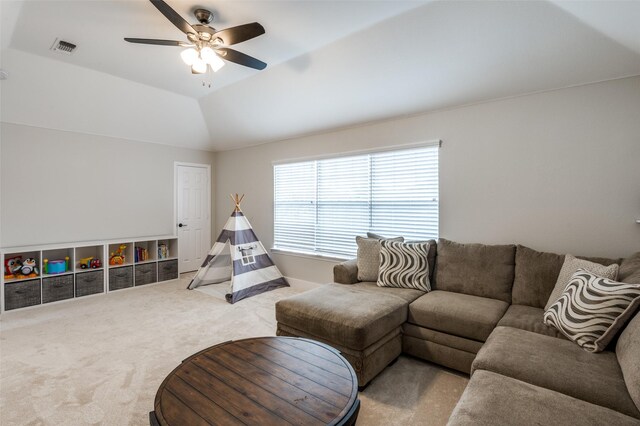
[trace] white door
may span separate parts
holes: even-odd
[[[200,267],[211,247],[210,216],[211,207],[210,198],[211,189],[210,182],[210,170],[208,166],[176,164],[175,168],[176,178],[176,222],[179,247],[179,272],[182,273],[196,270]]]

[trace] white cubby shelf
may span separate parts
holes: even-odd
[[[0,279],[0,313],[53,303],[57,303],[91,295],[103,294],[127,288],[171,280],[178,278],[178,240],[176,236],[158,236],[137,238],[12,247],[0,249],[0,259],[4,271]],[[28,275],[6,275],[5,261],[19,257],[23,261],[30,258],[35,260],[36,273],[32,272]],[[110,262],[113,256],[115,262]]]

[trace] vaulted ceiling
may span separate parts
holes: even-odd
[[[489,2],[485,1],[294,1],[272,0],[234,1],[206,0],[197,4],[184,0],[166,1],[189,22],[195,22],[192,12],[196,6],[210,9],[216,15],[211,25],[220,29],[258,20],[266,29],[266,34],[233,47],[269,63],[265,70],[257,71],[230,63],[217,73],[207,77],[192,75],[178,56],[182,48],[136,45],[123,42],[123,36],[183,40],[184,36],[147,1],[24,1],[4,0],[0,2],[1,38],[1,67],[10,74],[2,84],[2,121],[211,150],[232,149],[342,127],[464,104],[640,74],[640,2],[582,1]],[[73,55],[63,55],[50,49],[56,37],[79,45]]]

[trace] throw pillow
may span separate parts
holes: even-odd
[[[367,232],[367,237],[369,238],[381,240],[385,239],[389,239],[388,238],[378,234],[371,232]]]
[[[377,281],[380,264],[380,243],[381,239],[375,238],[366,238],[359,236],[356,237],[356,242],[358,246],[357,256],[357,260],[356,260],[358,272],[357,276],[359,281]],[[404,241],[404,237],[398,237],[389,240],[403,242]]]
[[[603,351],[617,333],[633,315],[640,304],[640,284],[634,284],[622,283],[598,276],[580,268],[572,277],[561,296],[544,314],[543,320],[545,324],[555,327],[567,337],[589,352],[598,352]]]
[[[583,269],[589,272],[602,277],[614,280],[617,279],[619,265],[614,264],[607,267],[600,264],[577,258],[570,254],[567,254],[554,288],[545,306],[545,310],[548,310],[551,305],[561,296],[573,274],[579,269]]]
[[[377,285],[383,287],[413,288],[427,292],[431,290],[429,279],[429,265],[428,263],[429,243],[406,243],[387,240],[382,240],[380,252],[380,270]]]

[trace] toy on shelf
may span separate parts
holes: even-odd
[[[5,260],[5,279],[21,279],[39,277],[39,271],[36,260],[33,258],[27,258],[23,261],[21,255],[16,257]]]
[[[43,267],[44,273],[49,274],[58,274],[65,273],[69,271],[69,263],[70,257],[66,256],[63,261],[62,259],[58,260],[53,260],[43,259]]]
[[[30,276],[31,274],[35,274],[35,276],[39,276],[39,271],[38,269],[36,260],[33,258],[28,258],[23,261],[22,266],[20,270],[21,274],[26,276]]]
[[[100,268],[102,267],[102,263],[100,259],[95,258],[93,256],[80,259],[80,265],[81,269],[86,269],[90,268],[93,269]]]
[[[161,259],[165,259],[169,257],[169,249],[166,243],[160,243],[158,246],[158,258]]]
[[[120,245],[118,249],[115,253],[113,251],[110,256],[109,263],[111,265],[120,265],[124,264],[125,260],[125,250],[127,246],[123,244],[121,245]]]
[[[12,279],[16,278],[13,271],[22,266],[22,256],[17,256],[12,258],[6,258],[4,262],[5,269],[4,272],[4,279]]]

